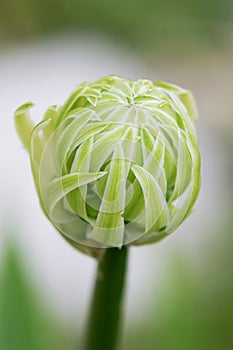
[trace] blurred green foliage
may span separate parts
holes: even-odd
[[[150,350],[220,350],[233,348],[233,335],[232,331],[233,319],[233,285],[232,270],[233,256],[232,221],[219,232],[213,232],[213,240],[198,253],[198,259],[186,256],[182,250],[176,252],[167,265],[167,272],[159,285],[147,286],[158,290],[155,294],[157,298],[150,301],[150,311],[147,315],[137,319],[129,328],[125,330],[125,335],[121,350],[139,350],[143,349]],[[0,350],[63,350],[82,349],[76,344],[81,343],[83,335],[81,330],[74,325],[74,330],[73,334],[57,320],[49,315],[28,278],[16,248],[10,246],[5,251],[5,257],[1,267],[0,280]],[[137,308],[143,308],[143,301]],[[75,339],[77,335],[79,339]]]
[[[226,38],[225,30],[233,20],[233,2],[229,0],[216,1],[210,0],[192,0],[188,1],[182,0],[167,1],[151,0],[120,0],[116,1],[102,0],[97,1],[93,0],[84,1],[80,0],[20,0],[0,0],[0,41],[5,42],[20,39],[25,39],[54,32],[60,29],[81,29],[90,31],[97,30],[123,40],[131,46],[151,50],[155,50],[159,46],[167,49],[177,46],[184,49],[191,49],[220,45],[224,45]]]
[[[150,313],[145,318],[138,320],[125,340],[125,350],[139,350],[143,349],[150,350],[212,350],[233,349],[233,279],[232,274],[233,258],[232,254],[233,248],[233,241],[232,232],[233,222],[229,222],[220,232],[213,232],[213,239],[209,243],[208,247],[203,247],[203,249],[198,255],[198,261],[192,260],[181,251],[175,253],[169,262],[168,269],[163,281],[159,285],[154,288],[159,290],[160,297],[153,301],[150,309]]]
[[[0,350],[61,350],[68,349],[67,339],[65,333],[57,320],[52,319],[48,312],[42,304],[40,299],[32,286],[32,282],[27,278],[27,274],[21,260],[17,249],[11,245],[5,249],[5,254],[0,271]]]

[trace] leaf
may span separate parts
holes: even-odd
[[[65,340],[64,333],[64,329],[49,314],[45,305],[43,305],[38,293],[32,284],[31,280],[27,274],[25,266],[16,246],[12,244],[5,245],[3,260],[1,265],[0,278],[0,350],[61,350],[69,346]]]

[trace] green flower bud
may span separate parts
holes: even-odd
[[[161,82],[154,83],[145,79],[133,81],[113,76],[108,76],[92,84],[83,83],[74,91],[62,107],[53,106],[48,109],[42,121],[33,127],[28,111],[34,105],[28,102],[16,110],[15,115],[16,127],[24,145],[29,150],[33,175],[41,206],[45,214],[62,235],[77,248],[91,255],[98,255],[102,248],[115,247],[132,244],[137,245],[156,242],[173,232],[191,212],[200,188],[200,160],[194,123],[197,116],[194,100],[190,92],[179,87]]]

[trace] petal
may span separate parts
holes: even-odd
[[[137,165],[135,165],[131,168],[139,182],[142,189],[144,198],[145,206],[145,232],[151,232],[157,230],[167,225],[168,220],[169,216],[169,212],[166,200],[164,195],[157,182],[151,174],[143,168]]]
[[[30,118],[29,114],[29,110],[35,105],[31,102],[27,102],[18,108],[17,109],[14,114],[15,125],[18,135],[26,149],[29,150],[30,144],[30,140],[32,132],[34,125]]]
[[[126,183],[125,170],[125,164],[124,153],[122,147],[120,143],[116,146],[110,165],[110,168],[106,185],[95,226],[92,231],[88,234],[88,238],[92,238],[91,239],[101,243],[105,246],[122,246],[123,242],[124,225],[124,221],[122,214],[125,204]]]
[[[57,203],[63,198],[70,192],[75,189],[79,187],[87,184],[94,181],[103,176],[107,174],[106,172],[99,172],[97,173],[76,173],[70,174],[57,178],[50,182],[47,187],[47,191],[44,193],[43,200],[47,209],[48,209],[49,213],[53,210]]]

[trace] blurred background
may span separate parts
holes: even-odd
[[[93,81],[105,75],[114,74],[134,79],[142,77],[154,80],[163,80],[192,89],[201,115],[197,125],[202,159],[202,188],[194,211],[188,220],[171,236],[157,245],[131,248],[124,314],[124,332],[120,346],[120,350],[197,350],[220,350],[233,348],[233,257],[232,253],[233,243],[233,164],[232,160],[233,138],[233,2],[229,0],[216,1],[186,0],[165,1],[151,0],[86,1],[76,0],[0,0],[0,180],[0,350],[67,350],[80,349],[94,280],[96,264],[92,259],[77,252],[62,239],[42,214],[32,180],[28,156],[17,137],[13,123],[13,111],[22,103],[32,100],[36,105],[32,112],[36,121],[40,120],[47,107],[54,104],[62,104],[74,88],[83,81]]]

